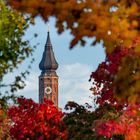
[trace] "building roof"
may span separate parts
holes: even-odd
[[[54,54],[53,49],[50,38],[50,34],[48,31],[47,40],[45,46],[45,48],[43,54],[42,59],[39,65],[40,70],[42,70],[43,75],[45,73],[49,73],[53,72],[58,68],[58,64],[55,58]]]

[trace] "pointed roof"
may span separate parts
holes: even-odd
[[[48,31],[47,40],[45,46],[45,48],[43,54],[42,59],[39,65],[40,70],[42,70],[42,73],[48,73],[53,72],[58,68],[58,64],[55,58],[51,42],[50,38],[50,34]]]

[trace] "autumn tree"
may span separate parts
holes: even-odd
[[[50,101],[44,100],[44,103],[40,104],[39,103],[35,103],[33,100],[29,99],[22,98],[18,98],[18,105],[10,107],[8,111],[8,115],[11,121],[10,130],[10,135],[13,139],[22,140],[28,139],[33,140],[57,140],[62,139],[64,140],[66,137],[66,131],[63,121],[62,123],[62,118],[64,114],[56,108],[54,104]]]
[[[17,140],[21,139],[26,140],[24,139],[37,140],[45,140],[43,139],[49,140],[62,139],[66,139],[67,135],[67,131],[65,126],[61,118],[65,115],[60,111],[58,110],[51,101],[44,100],[44,103],[41,104],[37,103],[30,99],[26,99],[22,97],[12,96],[7,97],[3,96],[1,96],[0,101],[0,139],[13,140]],[[13,100],[13,105],[12,103]]]
[[[32,19],[28,16],[11,9],[7,4],[6,6],[6,1],[4,0],[0,0],[0,88],[10,87],[10,91],[13,92],[17,90],[18,89],[22,89],[25,85],[24,80],[26,76],[27,76],[29,72],[26,69],[24,70],[15,77],[14,81],[7,82],[3,81],[4,77],[9,73],[13,72],[15,69],[19,67],[19,66],[24,60],[32,55],[34,49],[35,48],[31,47],[29,40],[23,40],[23,36],[25,35],[25,31],[27,30],[29,26],[32,21]]]
[[[140,81],[139,78],[139,65],[140,67],[139,61],[140,57],[139,56],[134,50],[135,49],[134,46],[130,48],[129,49],[122,46],[117,46],[111,54],[107,54],[106,59],[105,61],[100,64],[99,65],[96,71],[91,74],[91,78],[93,81],[93,86],[91,89],[93,92],[93,94],[98,96],[96,103],[98,103],[101,105],[105,103],[105,102],[109,102],[117,106],[118,104],[115,103],[123,104],[132,103],[138,103],[139,105],[139,98],[140,96],[139,91],[139,86],[138,86]]]
[[[132,87],[136,87],[137,83],[136,78],[135,80],[137,73],[137,59],[139,59],[138,55],[134,52],[134,46],[128,49],[120,46],[121,47],[116,47],[112,53],[107,55],[106,60],[100,64],[96,71],[91,74],[91,78],[93,81],[93,87],[90,89],[92,90],[94,95],[97,96],[96,103],[103,107],[104,107],[105,104],[111,105],[117,111],[115,112],[109,112],[110,115],[105,117],[104,116],[94,121],[97,122],[94,126],[96,133],[97,136],[103,136],[107,138],[110,138],[115,135],[120,135],[124,136],[125,140],[139,140],[140,136],[140,128],[139,130],[140,122],[140,115],[139,92],[138,87],[136,90]],[[127,65],[127,69],[126,67],[122,67],[120,64],[125,62]],[[128,62],[132,61],[130,60],[133,60],[133,65],[130,66]],[[116,83],[116,81],[120,81],[122,83]],[[120,76],[116,75],[120,72]],[[126,82],[125,79],[130,79]],[[108,114],[108,111],[103,113]],[[126,73],[122,73],[122,69],[124,72]],[[139,78],[138,76],[137,79]]]

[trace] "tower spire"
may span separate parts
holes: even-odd
[[[39,65],[40,70],[42,71],[40,76],[39,77],[39,103],[43,103],[44,99],[45,98],[52,101],[57,108],[58,106],[58,78],[59,78],[56,73],[57,67],[58,69],[58,64],[55,58],[52,45],[51,42],[49,30],[47,34],[47,39],[44,49],[43,55],[41,61]]]
[[[39,65],[40,70],[42,70],[42,74],[56,74],[56,72],[55,72],[58,67],[58,64],[55,58],[54,54],[53,49],[50,38],[50,34],[48,30],[47,36],[47,40],[45,46],[45,48],[43,54],[42,59]]]

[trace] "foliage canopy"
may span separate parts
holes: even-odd
[[[15,81],[7,83],[4,83],[2,82],[4,77],[7,73],[13,72],[13,70],[19,66],[22,62],[32,54],[33,50],[33,49],[30,45],[28,40],[23,40],[23,37],[27,28],[28,28],[30,23],[31,23],[31,18],[28,16],[24,14],[22,14],[14,10],[13,10],[8,6],[7,6],[5,1],[4,0],[0,0],[0,88],[7,86],[11,86],[11,91],[13,92],[17,90],[18,89],[22,89],[25,85],[25,84],[22,78],[26,78],[25,77],[28,73],[29,72],[25,70],[25,73],[23,70],[19,75],[15,77]]]
[[[34,0],[30,1],[26,0],[10,0],[9,2],[12,6],[20,11],[29,13],[34,16],[41,15],[44,20],[48,20],[48,17],[52,16],[56,17],[56,26],[60,34],[65,30],[70,29],[71,33],[74,37],[72,41],[70,46],[71,48],[79,42],[83,45],[86,43],[83,37],[87,36],[93,38],[93,42],[94,46],[97,42],[103,41],[107,51],[108,52],[112,51],[115,46],[120,44],[126,46],[124,47],[129,47],[134,39],[139,39],[139,35],[140,31],[139,29],[140,19],[139,21],[140,13],[140,4],[139,0],[45,0],[47,1],[41,0]],[[140,42],[138,42],[137,46],[137,51],[139,51]]]

